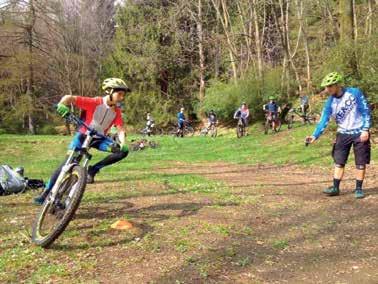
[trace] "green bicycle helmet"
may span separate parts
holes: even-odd
[[[275,97],[273,96],[269,96],[269,100],[275,100]]]
[[[102,89],[106,92],[108,92],[115,89],[123,90],[126,92],[130,91],[130,90],[126,84],[122,79],[116,78],[108,78],[104,80],[102,84]]]
[[[321,83],[321,87],[323,87],[323,88],[334,84],[342,82],[343,78],[342,77],[339,73],[335,72],[332,72],[325,76]]]

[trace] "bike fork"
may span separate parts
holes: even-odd
[[[74,158],[76,152],[72,151],[66,161],[60,172],[56,181],[52,189],[51,188],[51,193],[49,196],[49,201],[52,202],[50,201],[54,202],[56,198],[57,192],[58,194],[58,189],[62,181],[66,175],[70,170],[72,167],[72,162]]]

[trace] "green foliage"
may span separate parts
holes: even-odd
[[[227,83],[216,81],[210,82],[210,86],[207,90],[204,105],[205,112],[209,112],[212,108],[217,113],[218,117],[224,120],[229,120],[233,118],[233,114],[242,102],[246,102],[249,107],[251,120],[255,120],[262,119],[263,116],[262,105],[266,103],[270,95],[274,95],[279,100],[285,100],[279,93],[280,87],[280,70],[278,69],[271,69],[264,75],[265,83],[260,80],[251,72],[236,83],[231,82]]]
[[[374,71],[378,65],[378,50],[375,48],[378,43],[378,38],[373,38],[370,40],[362,40],[355,44],[339,44],[328,51],[325,55],[324,64],[319,67],[314,74],[315,81],[319,87],[322,78],[329,73],[335,71],[340,72],[344,77],[344,85],[348,86],[357,87],[363,90],[368,99],[369,103],[376,106],[378,103],[378,87],[376,83],[378,79],[378,74]],[[353,70],[350,65],[350,61],[353,57],[356,56],[358,70]],[[373,118],[377,120],[377,106],[373,113]]]
[[[54,126],[55,125],[50,124],[46,124],[44,125],[39,129],[38,130],[38,134],[46,135],[50,135],[57,134],[57,132]]]
[[[174,121],[177,110],[173,109],[176,107],[168,100],[161,95],[157,93],[151,92],[143,93],[135,92],[128,95],[126,100],[127,102],[125,106],[126,122],[131,124],[140,126],[141,127],[145,125],[146,121],[146,113],[150,112],[155,121],[158,126],[162,127],[166,126],[170,121]]]
[[[272,247],[273,245],[273,248],[282,250],[288,247],[288,241],[286,240],[276,240],[275,242],[274,240]]]

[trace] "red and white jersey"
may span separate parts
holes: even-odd
[[[75,105],[79,108],[85,111],[85,123],[100,133],[105,135],[107,133],[111,126],[123,126],[123,122],[120,108],[117,107],[114,109],[106,104],[106,100],[105,97],[94,97],[96,98],[76,96]],[[86,132],[86,128],[82,127],[78,130],[82,133]]]

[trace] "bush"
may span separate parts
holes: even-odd
[[[378,104],[378,86],[376,83],[378,80],[378,74],[376,71],[376,66],[378,66],[378,51],[376,47],[378,41],[377,37],[370,40],[364,41],[360,40],[359,43],[354,46],[350,44],[340,44],[336,47],[328,51],[324,56],[323,65],[314,72],[314,81],[319,86],[322,79],[328,73],[335,71],[340,72],[344,77],[344,84],[347,86],[358,87],[364,92],[371,106],[374,106]],[[351,68],[349,63],[350,59],[353,54],[355,54],[357,59],[358,73],[356,74]],[[373,113],[373,120],[377,121],[377,117],[374,112]]]
[[[207,114],[212,109],[216,112],[218,117],[223,120],[228,121],[233,120],[233,115],[237,108],[239,108],[242,102],[245,101],[248,105],[250,112],[250,120],[255,121],[264,118],[264,113],[262,109],[263,104],[267,103],[269,95],[274,95],[279,101],[283,100],[279,92],[280,88],[280,74],[278,69],[273,69],[265,73],[264,80],[264,84],[251,73],[236,83],[225,83],[217,81],[213,81],[209,83],[210,87],[207,89],[204,104],[204,110]]]
[[[165,98],[160,94],[152,92],[146,93],[141,93],[135,92],[128,95],[126,100],[125,111],[124,109],[126,123],[136,126],[140,128],[144,126],[146,122],[146,116],[147,112],[150,112],[155,121],[156,125],[160,127],[164,127],[168,125],[170,121],[175,121],[176,117],[176,114],[178,110],[174,103],[166,98]]]
[[[45,124],[47,125],[44,125],[40,128],[38,130],[38,134],[47,135],[53,135],[57,134],[57,130],[56,130],[54,125],[50,124]]]

